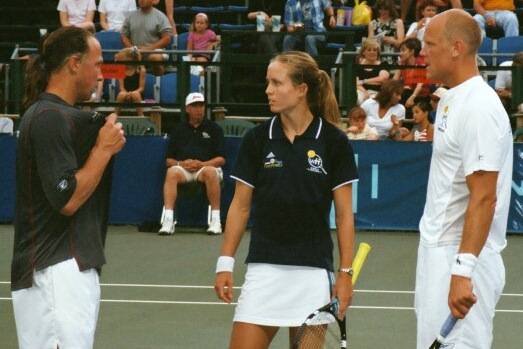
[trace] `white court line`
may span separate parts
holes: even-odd
[[[141,304],[167,304],[190,305],[220,305],[222,306],[235,305],[238,303],[232,303],[228,304],[221,302],[211,302],[189,301],[169,301],[147,300],[136,300],[114,299],[102,299],[101,302],[106,303],[118,303]],[[352,309],[379,310],[404,310],[413,311],[415,307],[405,307],[383,306],[351,306]],[[523,313],[523,310],[501,309],[497,309],[496,312],[499,313]],[[0,301],[8,301],[12,300],[12,298],[0,297]]]
[[[169,288],[192,289],[214,289],[214,286],[200,285],[183,285],[161,284],[142,284],[120,283],[102,283],[101,286],[104,287],[115,287],[146,288]],[[414,291],[400,290],[368,290],[364,289],[362,290],[356,289],[355,292],[358,293],[365,293],[388,294],[414,294]],[[509,297],[523,297],[523,294],[511,293],[503,293],[502,296]],[[10,284],[10,281],[0,281],[0,284]],[[241,289],[240,285],[232,288],[235,289]]]

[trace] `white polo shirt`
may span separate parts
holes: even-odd
[[[397,117],[398,120],[403,120],[405,117],[405,107],[401,104],[397,104],[389,108],[383,117],[379,117],[379,104],[374,98],[370,98],[361,104],[361,108],[365,110],[367,117],[367,121],[368,125],[376,129],[380,138],[383,139],[388,138],[390,129],[393,127],[392,118],[393,115]]]
[[[86,16],[88,11],[96,11],[96,5],[94,0],[60,0],[57,7],[58,11],[67,13],[69,22],[72,25],[77,25],[85,21]]]
[[[100,0],[98,11],[106,15],[110,30],[120,31],[123,24],[125,20],[129,13],[137,9],[135,0]]]
[[[497,184],[497,203],[487,242],[490,247],[499,252],[506,246],[506,232],[511,190],[512,175],[513,145],[511,129],[508,117],[495,91],[486,84],[480,76],[476,76],[447,91],[439,103],[434,130],[433,150],[430,168],[426,202],[423,215],[420,222],[421,243],[428,246],[440,246],[448,244],[458,244],[461,240],[465,214],[469,200],[469,193],[465,177],[479,170],[499,172]]]

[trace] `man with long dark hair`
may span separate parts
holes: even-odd
[[[17,198],[11,284],[14,312],[20,348],[92,348],[100,299],[99,272],[105,261],[103,248],[106,234],[109,202],[110,178],[109,164],[113,155],[123,148],[125,139],[121,124],[116,122],[116,114],[111,114],[105,120],[95,114],[82,111],[74,107],[75,103],[88,99],[96,87],[102,61],[100,44],[88,31],[74,27],[66,27],[51,33],[42,44],[40,52],[29,64],[26,79],[25,113],[22,118],[17,151]]]

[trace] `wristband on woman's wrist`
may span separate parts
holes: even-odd
[[[234,263],[235,261],[233,257],[229,256],[220,256],[217,261],[216,268],[216,273],[225,272],[233,272],[234,267]]]
[[[458,253],[455,258],[451,268],[451,274],[469,278],[471,278],[474,269],[477,263],[478,259],[476,256],[470,253]]]

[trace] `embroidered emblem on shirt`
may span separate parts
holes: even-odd
[[[62,192],[68,189],[69,185],[68,181],[65,179],[64,179],[60,181],[57,186],[58,191]]]
[[[275,154],[272,152],[270,152],[266,157],[265,161],[264,162],[264,168],[279,168],[283,167],[283,163],[281,160],[277,160]]]
[[[206,132],[202,132],[202,137],[205,138],[211,138],[209,134]]]
[[[309,150],[307,153],[309,168],[308,166],[307,171],[318,173],[320,173],[327,174],[327,173],[323,167],[323,162],[320,156],[313,150]]]
[[[447,128],[447,124],[448,110],[449,109],[448,106],[444,106],[444,111],[440,121],[438,125],[438,130],[442,132],[445,132]]]

